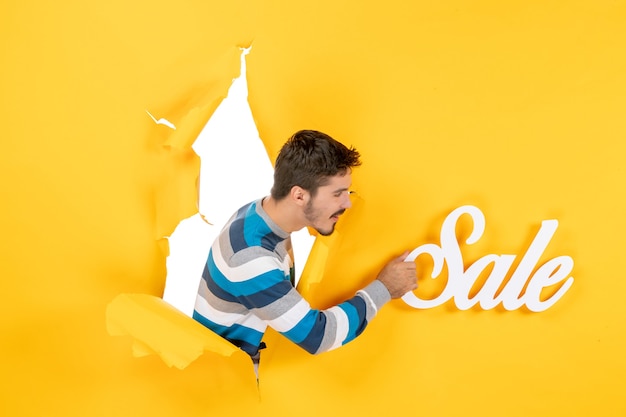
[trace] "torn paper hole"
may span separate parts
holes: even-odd
[[[187,315],[192,316],[198,286],[210,246],[223,226],[234,212],[246,203],[269,194],[273,181],[273,167],[258,133],[247,99],[246,63],[245,56],[250,52],[248,48],[242,50],[240,75],[233,82],[226,97],[216,110],[199,135],[192,147],[200,158],[199,203],[199,213],[182,221],[169,238],[170,253],[167,259],[167,275],[163,299]],[[306,228],[292,235],[297,283],[310,252],[314,239]]]
[[[158,121],[147,109],[146,112],[152,119],[156,124],[161,124],[171,128],[172,129],[176,130],[176,129],[175,125],[168,120],[163,118],[158,119]]]

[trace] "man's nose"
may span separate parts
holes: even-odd
[[[341,206],[343,209],[347,209],[351,208],[352,204],[350,193],[346,193],[343,201]]]

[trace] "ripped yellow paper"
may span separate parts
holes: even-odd
[[[138,357],[150,354],[158,354],[168,366],[173,366],[182,370],[206,351],[229,357],[240,349],[182,313],[160,298],[145,294],[120,294],[107,306],[106,315],[107,330],[111,335],[116,336],[130,335],[133,340],[133,354]]]

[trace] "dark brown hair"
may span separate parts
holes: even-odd
[[[276,160],[274,174],[274,184],[271,191],[272,198],[280,200],[288,195],[293,186],[299,186],[308,191],[314,196],[319,186],[326,184],[329,177],[346,172],[353,167],[360,166],[360,154],[352,147],[348,148],[325,133],[313,130],[302,130],[297,132],[283,145]]]

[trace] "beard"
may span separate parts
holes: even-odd
[[[334,222],[331,223],[330,228],[325,229],[321,229],[317,224],[322,217],[322,213],[314,207],[312,201],[309,201],[305,207],[304,212],[305,219],[310,223],[312,228],[317,231],[320,235],[325,236],[329,236],[334,232],[336,223]],[[345,209],[341,209],[327,218],[329,219],[335,216],[339,216],[345,212]]]

